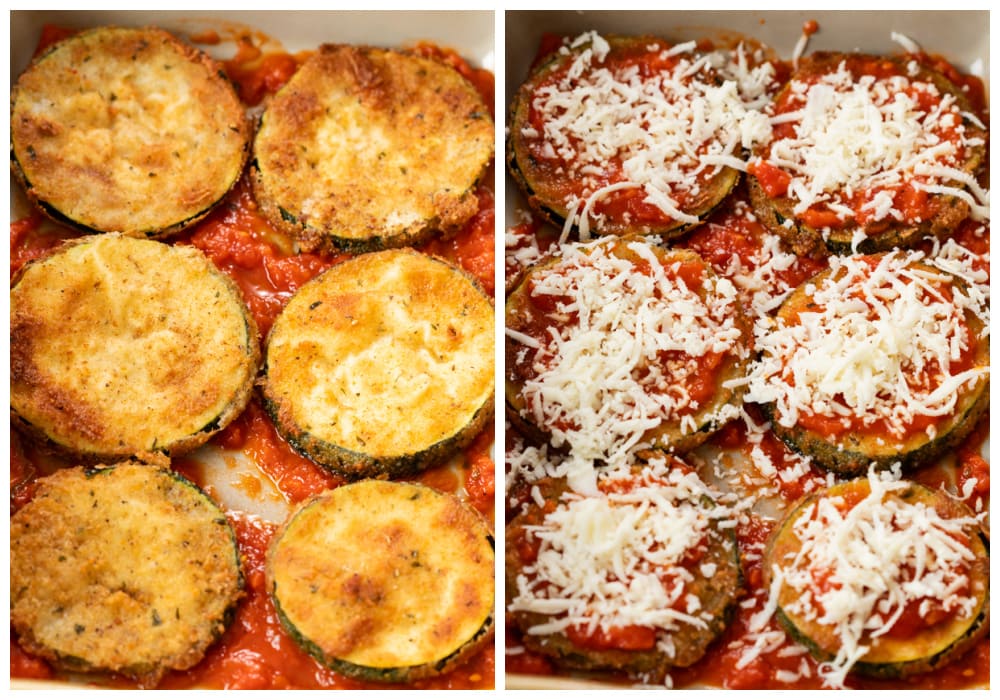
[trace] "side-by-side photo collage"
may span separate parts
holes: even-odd
[[[471,2],[466,9],[8,9],[10,119],[9,472],[10,693],[165,690],[448,691],[494,695],[694,690],[978,693],[990,690],[990,10],[515,9]]]

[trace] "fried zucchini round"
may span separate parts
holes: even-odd
[[[414,473],[468,445],[492,416],[494,401],[494,313],[491,301],[468,275],[447,262],[406,248],[360,255],[338,264],[299,289],[277,318],[267,339],[262,386],[264,404],[280,434],[302,454],[350,479],[374,476],[396,477]]]
[[[175,472],[132,461],[97,469],[67,468],[39,480],[36,496],[11,517],[11,623],[25,649],[68,671],[114,672],[152,683],[169,670],[189,668],[200,660],[211,643],[223,633],[242,594],[243,578],[235,534],[222,511],[196,486]]]
[[[882,482],[876,478],[843,482],[808,497],[788,514],[775,531],[766,548],[764,566],[765,590],[777,576],[777,620],[820,661],[831,662],[833,673],[853,672],[870,677],[899,678],[940,668],[971,648],[988,630],[989,586],[989,553],[986,539],[971,510],[944,492],[905,481]]]
[[[966,438],[989,406],[989,338],[984,309],[977,308],[966,294],[963,282],[922,261],[919,255],[885,254],[831,259],[831,267],[798,287],[778,309],[776,330],[758,341],[763,354],[752,369],[748,400],[761,402],[777,436],[823,468],[846,477],[864,474],[871,465],[883,470],[897,463],[907,470],[930,462]]]
[[[682,462],[670,457],[665,467],[638,464],[629,472],[601,473],[596,496],[573,495],[563,479],[546,478],[536,483],[542,502],[533,499],[508,525],[505,533],[508,607],[528,649],[547,656],[562,667],[589,670],[612,670],[659,680],[671,668],[687,667],[698,661],[728,624],[743,583],[735,535],[701,481]]]
[[[740,172],[725,162],[731,142],[740,138],[735,125],[752,117],[732,94],[724,94],[721,78],[698,61],[700,53],[674,52],[666,41],[652,36],[601,36],[587,32],[554,53],[531,73],[515,94],[510,108],[507,147],[508,169],[534,211],[559,228],[569,219],[585,240],[591,232],[601,235],[653,234],[674,237],[703,220],[739,182]]]
[[[710,434],[737,415],[743,393],[729,384],[743,377],[750,359],[751,327],[740,307],[736,289],[727,279],[717,276],[700,256],[691,251],[658,247],[639,237],[608,237],[595,243],[567,245],[528,271],[506,302],[505,395],[511,419],[537,437],[548,437],[556,448],[566,447],[592,459],[613,459],[637,445],[683,453],[704,442]]]
[[[778,123],[771,139],[755,145],[754,156],[762,161],[750,164],[749,197],[761,222],[785,240],[799,254],[820,257],[828,253],[875,252],[910,246],[927,237],[946,238],[969,214],[976,177],[986,159],[986,130],[971,113],[970,103],[962,91],[943,75],[908,58],[884,57],[853,53],[817,52],[803,59],[771,109]]]
[[[68,37],[39,56],[17,80],[11,95],[11,156],[13,172],[23,184],[30,199],[52,218],[90,232],[115,232],[152,237],[166,237],[202,218],[227,194],[241,174],[249,152],[251,125],[230,81],[210,57],[163,30],[151,28],[99,27]]]
[[[416,55],[366,46],[322,45],[265,107],[254,142],[252,166],[254,193],[263,213],[280,229],[299,239],[304,249],[329,248],[364,251],[418,244],[438,231],[453,233],[478,211],[476,187],[492,160],[494,148],[493,122],[487,105],[471,83],[449,65]]]
[[[256,327],[235,284],[193,246],[177,246],[114,234],[102,234],[79,239],[24,267],[10,292],[11,364],[11,415],[17,425],[61,451],[76,455],[88,463],[113,461],[149,453],[180,454],[202,444],[242,412],[252,392],[260,355]]]
[[[446,672],[473,654],[489,640],[494,618],[494,539],[480,515],[453,496],[421,485],[368,479],[327,491],[303,502],[276,533],[266,559],[267,586],[283,626],[306,651],[332,670],[360,679],[394,683],[409,682]]]

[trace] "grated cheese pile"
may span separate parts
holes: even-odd
[[[945,299],[937,288],[949,285],[949,275],[911,266],[923,258],[922,252],[881,256],[873,266],[863,257],[831,257],[831,273],[818,289],[812,284],[807,289],[817,310],[802,310],[796,323],[779,322],[771,332],[756,339],[762,355],[751,367],[746,400],[777,405],[777,421],[785,427],[795,426],[801,413],[860,420],[867,426],[882,418],[892,433],[901,436],[917,416],[947,417],[955,408],[959,390],[989,374],[988,368],[975,367],[962,371],[952,371],[953,365],[974,340],[965,321],[965,310],[986,314],[975,297],[966,296],[958,286],[952,286],[953,300]]]
[[[790,588],[799,595],[785,607],[787,613],[831,627],[840,642],[835,660],[819,667],[827,686],[842,687],[849,669],[871,649],[871,641],[889,632],[910,601],[935,600],[950,615],[970,616],[978,605],[974,595],[960,593],[970,588],[969,567],[975,560],[975,554],[967,545],[966,530],[978,527],[974,517],[945,518],[922,502],[908,503],[892,494],[907,489],[911,484],[891,477],[883,479],[873,473],[869,475],[871,493],[845,514],[838,509],[841,497],[823,497],[811,504],[793,524],[794,532],[803,544],[792,561],[772,563],[771,604],[782,586]],[[816,575],[832,571],[829,580],[833,585],[821,591],[815,588]]]
[[[824,204],[846,221],[856,216],[851,200],[858,194],[864,194],[863,210],[871,221],[905,221],[904,214],[894,206],[893,189],[906,182],[926,192],[952,194],[970,205],[973,216],[979,221],[989,217],[988,194],[962,167],[969,147],[984,145],[983,138],[967,136],[962,117],[976,118],[962,111],[952,94],[942,94],[933,83],[917,81],[903,75],[880,78],[868,75],[855,76],[843,61],[836,71],[822,75],[815,82],[791,81],[789,109],[771,117],[771,124],[793,123],[795,136],[771,141],[768,161],[792,177],[786,194],[797,201],[793,210],[797,215],[818,204]],[[917,100],[918,93],[927,92],[935,98],[932,108],[925,110]],[[948,132],[954,130],[957,138],[949,138]]]
[[[612,50],[607,41],[595,32],[586,32],[560,49],[565,54],[580,48],[563,77],[538,89],[531,106],[544,117],[543,132],[525,126],[524,137],[543,139],[546,157],[562,161],[566,178],[580,185],[580,195],[571,195],[566,204],[571,213],[567,227],[577,218],[583,240],[589,236],[591,217],[599,226],[605,218],[592,212],[595,203],[609,193],[624,189],[642,189],[646,201],[677,222],[696,223],[699,219],[683,211],[677,200],[680,193],[696,195],[701,185],[725,166],[745,171],[742,151],[770,136],[768,120],[759,110],[747,108],[741,96],[741,84],[735,79],[716,84],[709,73],[712,56],[693,53],[694,41],[671,48],[656,43],[648,48],[677,58],[674,69],[643,77],[637,66],[623,67],[604,64]],[[735,68],[748,77],[742,84],[755,101],[759,96],[751,86],[765,78],[751,72],[744,61]],[[607,162],[621,161],[621,180],[607,184]]]
[[[636,478],[626,466],[602,472],[600,484],[637,480],[624,494],[612,488],[591,497],[568,492],[541,524],[529,529],[540,545],[536,563],[526,566],[519,575],[510,610],[540,613],[548,620],[527,630],[530,635],[549,635],[577,626],[588,631],[634,625],[659,628],[658,649],[672,655],[675,650],[669,633],[688,626],[705,627],[711,616],[688,586],[696,577],[694,572],[681,564],[688,552],[712,535],[716,520],[724,527],[730,511],[707,500],[708,488],[693,472],[668,467],[662,459],[649,463]],[[706,563],[698,573],[704,578],[712,578],[712,564]]]
[[[650,243],[636,239],[625,244],[650,268],[647,274],[632,262],[606,252],[610,243],[568,244],[562,247],[560,262],[535,274],[532,294],[564,298],[555,307],[563,322],[550,325],[545,338],[532,338],[508,329],[508,336],[524,345],[523,352],[532,352],[533,376],[525,381],[522,393],[533,422],[550,427],[553,447],[569,446],[571,465],[566,467],[573,489],[592,494],[594,462],[620,462],[645,445],[644,434],[668,421],[678,421],[683,435],[699,429],[691,415],[700,408],[689,395],[685,385],[701,372],[699,359],[708,353],[746,357],[741,330],[734,322],[739,297],[733,284],[725,279],[706,273],[702,289],[689,289],[681,279],[669,274]],[[721,422],[736,415],[736,409],[726,403],[715,418]],[[679,355],[664,364],[658,354],[673,351]]]

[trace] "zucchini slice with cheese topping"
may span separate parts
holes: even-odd
[[[868,676],[895,678],[931,671],[957,658],[988,631],[989,563],[988,543],[975,516],[966,506],[944,492],[909,482],[872,476],[838,484],[808,497],[787,515],[772,535],[765,553],[764,580],[776,598],[777,617],[792,637],[806,646],[817,659],[826,662],[824,674],[829,685],[841,686],[848,671]]]
[[[523,634],[523,645],[566,668],[615,670],[658,680],[671,668],[687,667],[698,661],[728,624],[743,584],[739,555],[728,508],[718,505],[692,469],[674,457],[660,457],[647,463],[601,471],[595,495],[573,494],[564,479],[546,478],[536,483],[537,495],[506,527],[507,608]]]
[[[749,195],[759,219],[801,255],[868,253],[912,246],[927,236],[944,240],[973,211],[979,219],[986,214],[977,177],[986,160],[987,129],[973,114],[967,95],[942,74],[909,57],[876,56],[857,53],[816,52],[804,58],[768,110],[776,124],[771,137],[756,144],[749,168]]]
[[[109,462],[149,453],[180,454],[203,443],[233,420],[248,402],[259,365],[259,344],[256,327],[235,284],[197,249],[108,233],[79,239],[24,267],[10,291],[11,365],[11,415],[17,425],[56,448],[90,462]]]
[[[455,497],[421,485],[368,479],[322,493],[303,502],[275,534],[266,561],[267,586],[283,626],[304,649],[332,670],[360,679],[392,683],[410,682],[449,671],[490,640],[494,617],[494,549],[492,536],[481,516]]]
[[[848,477],[863,474],[872,464],[885,469],[898,462],[906,469],[928,463],[968,435],[989,405],[989,341],[986,309],[968,291],[964,282],[926,262],[921,254],[897,252],[870,256],[832,257],[829,268],[798,287],[779,308],[773,330],[757,340],[761,356],[751,369],[747,399],[763,404],[776,434],[793,448],[812,458],[819,466]]]
[[[305,249],[328,248],[364,251],[418,244],[439,231],[453,233],[479,210],[475,188],[494,158],[494,127],[490,111],[475,87],[453,68],[441,62],[413,54],[365,46],[322,45],[266,106],[254,141],[252,167],[254,192],[264,214],[280,229],[297,238]]]
[[[618,460],[631,449],[652,448],[682,453],[701,444],[710,434],[737,415],[742,392],[730,384],[741,379],[750,360],[751,327],[741,309],[735,285],[714,273],[704,260],[693,251],[667,249],[633,236],[604,238],[594,243],[566,245],[529,271],[506,303],[506,400],[512,419],[528,426],[536,435],[550,436],[556,448],[565,446],[590,459]]]
[[[13,515],[10,522],[11,566],[11,623],[25,649],[69,671],[120,673],[152,684],[168,670],[189,668],[200,660],[209,646],[225,629],[242,594],[243,578],[235,535],[223,512],[196,486],[174,472],[135,462],[127,462],[91,470],[80,467],[64,469],[39,480],[36,496]]]
[[[165,237],[196,222],[221,201],[240,177],[249,154],[251,125],[232,85],[213,59],[167,32],[156,28],[98,27],[68,37],[41,54],[18,79],[11,94],[11,165],[30,198],[51,217],[87,231]]]
[[[733,151],[751,130],[750,120],[765,128],[762,115],[745,108],[736,91],[728,88],[700,53],[687,47],[672,47],[660,38],[649,36],[600,36],[590,31],[567,42],[531,73],[515,94],[510,108],[507,153],[508,169],[524,193],[531,208],[559,228],[569,222],[585,241],[591,233],[602,235],[656,234],[672,237],[701,222],[731,191],[741,179]]]
[[[492,302],[466,273],[444,261],[406,248],[359,255],[333,267],[296,291],[274,323],[267,342],[262,388],[264,403],[280,434],[295,448],[314,461],[350,478],[409,475],[445,458],[470,442],[493,414],[494,316]]]

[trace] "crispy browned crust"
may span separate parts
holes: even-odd
[[[830,231],[824,241],[824,232],[807,225],[793,210],[798,201],[790,197],[768,197],[755,177],[751,175],[747,178],[750,201],[759,220],[770,230],[781,237],[797,254],[817,258],[832,254],[848,254],[855,252],[852,240],[857,225],[852,220]],[[868,226],[856,252],[871,253],[912,246],[929,237],[944,240],[970,213],[969,205],[955,196],[941,193],[930,193],[927,197],[938,205],[933,216],[917,224],[877,222]],[[842,61],[870,60],[872,56],[851,53],[816,52],[801,60],[799,67],[790,80],[802,79],[835,71]],[[951,94],[963,111],[972,111],[968,99],[951,81],[937,71],[921,66],[912,79],[934,84],[942,94]],[[970,174],[976,174],[986,161],[986,149],[985,145],[972,148],[961,170]],[[966,117],[963,121],[967,134],[987,140],[987,133]],[[897,65],[902,74],[906,75],[906,65],[902,58],[884,57],[885,61]],[[964,189],[962,184],[954,181],[945,184]],[[774,99],[778,100],[789,89],[787,85]],[[763,146],[757,146],[757,155]]]
[[[475,189],[492,160],[494,147],[493,124],[489,109],[471,83],[449,65],[412,54],[366,46],[322,45],[267,105],[255,140],[252,172],[254,191],[262,211],[276,227],[297,238],[305,249],[329,248],[365,251],[416,244],[439,232],[454,233],[479,210]]]
[[[205,442],[242,412],[252,392],[260,356],[256,327],[235,284],[194,247],[177,247],[111,233],[75,239],[23,268],[11,290],[11,419],[22,431],[54,449],[87,463],[106,462],[153,453],[177,456]]]
[[[872,649],[852,667],[852,671],[861,675],[880,678],[900,678],[932,671],[952,661],[973,647],[989,631],[989,560],[988,541],[980,528],[968,527],[963,530],[969,538],[969,545],[976,558],[970,572],[971,586],[980,602],[970,615],[955,617],[904,639],[885,637],[868,641]],[[805,497],[790,510],[773,532],[765,549],[763,570],[765,591],[770,585],[773,567],[790,560],[804,545],[793,531],[793,523],[818,499],[854,492],[866,495],[870,492],[865,478],[845,482]],[[821,661],[835,658],[839,645],[837,636],[830,626],[791,614],[785,609],[799,594],[784,584],[779,590],[776,617],[794,640],[806,646],[814,657]],[[942,491],[912,483],[908,489],[890,497],[909,503],[923,503],[946,519],[972,518],[972,512],[963,504]]]
[[[716,412],[727,404],[742,405],[742,389],[726,388],[725,383],[744,375],[751,359],[750,350],[741,354],[729,353],[719,369],[717,388],[713,397],[692,416],[697,427],[694,431],[683,432],[680,420],[665,421],[660,425],[647,431],[642,441],[651,443],[654,449],[683,454],[702,444],[723,425],[715,417]],[[546,441],[552,432],[548,426],[537,424],[527,409],[522,387],[532,374],[530,363],[521,358],[526,348],[508,336],[505,340],[505,409],[508,419],[522,432],[536,441]],[[561,260],[558,256],[548,256],[535,266],[526,271],[516,289],[509,295],[505,307],[505,328],[520,331],[534,322],[534,317],[539,313],[530,302],[530,292],[533,282]],[[691,250],[658,248],[656,253],[666,268],[674,262],[689,261],[702,258]],[[750,321],[737,307],[734,311],[734,325],[740,329],[743,348],[750,348],[752,341],[752,327]],[[635,254],[628,250],[629,237],[624,237],[600,254],[612,254],[628,260],[638,261]],[[713,275],[710,267],[705,263],[706,274]],[[707,294],[702,290],[698,293],[703,297]]]
[[[518,89],[509,107],[506,143],[506,158],[508,170],[526,198],[529,207],[549,223],[560,228],[564,226],[570,211],[561,193],[565,191],[567,174],[561,170],[554,172],[541,166],[531,155],[523,131],[529,119],[529,107],[538,87],[548,76],[561,69],[581,52],[590,48],[587,43],[566,54],[558,53],[538,66]],[[728,167],[722,167],[719,171],[682,210],[687,214],[698,217],[703,222],[740,182],[740,172]],[[659,235],[673,239],[697,225],[674,220],[653,224],[611,219],[594,231],[599,235]],[[615,51],[650,42],[665,45],[663,39],[651,36],[610,36],[604,37]]]
[[[163,30],[152,28],[99,27],[68,37],[35,59],[15,84],[11,97],[11,168],[33,202],[51,218],[89,232],[113,231],[158,238],[168,236],[202,218],[225,196],[241,175],[249,150],[251,125],[229,80],[212,58]]]
[[[381,682],[408,682],[445,673],[487,644],[494,623],[493,537],[482,517],[455,497],[418,484],[365,480],[316,495],[298,506],[273,537],[266,564],[267,587],[283,625],[300,645],[323,664],[349,676]]]
[[[516,611],[509,614],[522,633],[522,642],[526,648],[546,656],[562,667],[583,670],[610,670],[659,679],[672,668],[685,668],[697,662],[730,621],[736,600],[742,589],[743,579],[735,537],[731,531],[717,528],[703,560],[698,564],[709,563],[716,565],[715,575],[707,578],[697,569],[692,569],[694,580],[688,583],[688,590],[699,598],[703,607],[713,618],[706,626],[688,625],[671,634],[675,648],[674,654],[661,650],[637,651],[588,649],[575,644],[563,633],[532,635],[527,632],[531,627],[551,621],[549,616],[539,613]],[[548,510],[552,508],[569,489],[564,479],[547,478],[535,483],[546,505],[539,506],[533,499],[507,526],[505,533],[505,568],[507,600],[508,606],[518,588],[517,580],[526,567],[516,543],[533,539],[532,528],[542,523]]]
[[[190,668],[202,658],[209,645],[222,634],[242,593],[243,579],[235,536],[222,511],[194,485],[171,471],[132,461],[94,470],[69,467],[39,480],[36,497],[11,517],[11,622],[23,648],[69,671],[121,673],[152,684],[168,670]]]
[[[954,411],[936,424],[937,433],[933,439],[923,432],[910,436],[901,444],[864,434],[847,433],[839,440],[831,439],[817,432],[798,425],[787,427],[778,422],[773,403],[762,407],[775,435],[796,451],[811,458],[816,465],[843,477],[862,476],[873,464],[876,469],[887,469],[898,463],[903,470],[911,470],[929,463],[957,445],[974,430],[980,418],[988,411],[990,402],[989,379],[987,374],[972,385],[961,387]],[[799,286],[778,309],[777,318],[786,322],[810,307],[811,301],[810,290],[832,274],[827,269]],[[971,334],[978,339],[974,362],[976,367],[988,367],[990,363],[989,336],[983,334],[984,323],[974,313],[967,311],[965,317]],[[955,278],[954,285],[961,287],[962,283]],[[918,263],[916,267],[929,268]],[[933,268],[940,275],[940,270]]]
[[[492,417],[494,405],[494,311],[491,301],[465,272],[444,261],[408,248],[359,255],[339,264],[301,288],[282,310],[269,335],[261,386],[264,405],[283,437],[304,455],[350,479],[379,476],[400,477],[417,472],[466,446]]]

